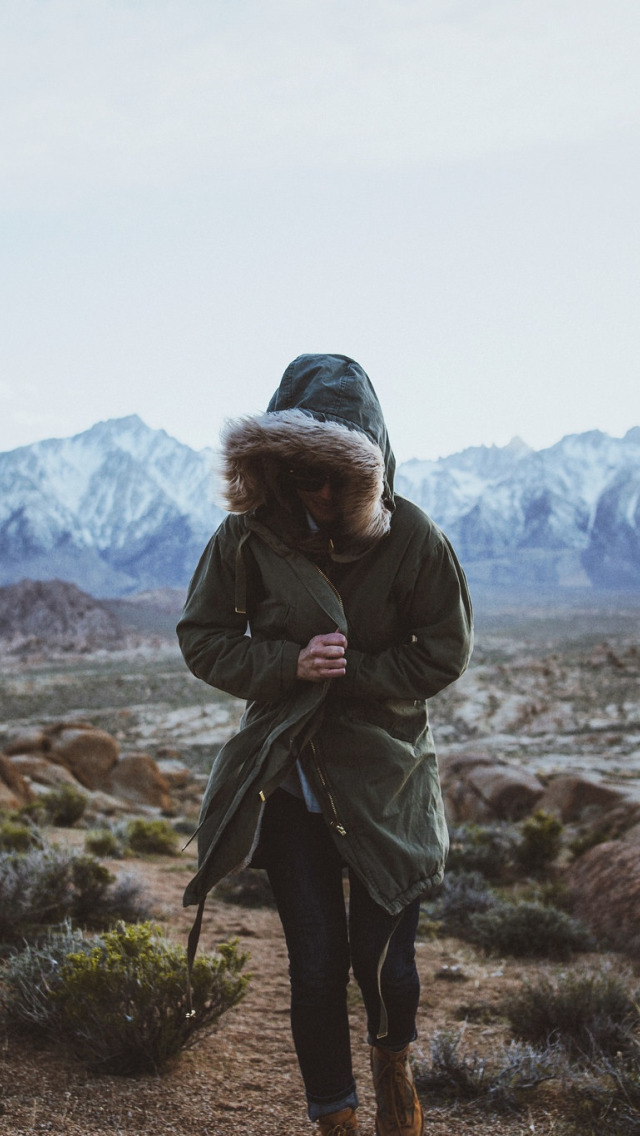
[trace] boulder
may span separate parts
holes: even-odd
[[[148,753],[125,755],[111,769],[101,788],[112,795],[134,804],[158,808],[164,811],[170,811],[172,807],[169,783],[165,777],[161,774],[155,761]]]
[[[607,785],[582,775],[560,775],[551,779],[538,804],[539,808],[560,818],[564,823],[580,821],[586,817],[592,818],[621,804],[625,797],[624,791]]]
[[[439,757],[438,762],[440,778],[442,784],[452,781],[456,781],[468,774],[470,770],[478,766],[494,767],[496,764],[503,765],[503,762],[496,762],[495,758],[485,753],[457,753]]]
[[[596,937],[606,945],[622,950],[636,958],[640,958],[640,846],[624,841],[608,841],[591,848],[571,866],[567,873],[567,882],[570,892],[574,913],[590,927]]]
[[[50,747],[50,742],[44,731],[36,727],[25,730],[18,736],[4,746],[4,751],[8,756],[12,756],[16,754],[39,753],[46,752]]]
[[[192,775],[191,770],[180,761],[173,759],[164,758],[157,761],[157,767],[160,773],[166,780],[172,789],[178,789],[185,788],[192,780]]]
[[[104,816],[113,817],[130,814],[136,812],[136,807],[101,790],[88,791],[87,798],[87,807],[84,815],[89,821],[93,822]]]
[[[13,765],[10,759],[4,754],[0,753],[0,808],[11,810],[19,808],[34,801],[34,795],[23,775]]]
[[[51,745],[50,760],[67,768],[81,785],[90,790],[103,788],[106,779],[118,760],[119,746],[117,742],[110,734],[89,725],[79,724],[69,725],[63,723],[49,734]]]
[[[51,762],[45,757],[30,753],[26,754],[22,753],[11,757],[11,764],[23,777],[27,777],[32,782],[51,788],[57,788],[63,785],[69,784],[78,788],[78,783],[71,772],[65,767]]]
[[[443,780],[443,794],[447,816],[451,823],[503,820],[518,821],[535,809],[544,791],[542,784],[534,775],[519,767],[500,763],[490,763],[484,759],[480,761],[449,765]]]

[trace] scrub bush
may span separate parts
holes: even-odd
[[[521,869],[532,874],[542,873],[558,857],[562,844],[563,824],[554,816],[539,810],[524,822],[520,829],[521,837],[515,848],[515,858]]]
[[[640,1056],[640,988],[630,992],[630,976],[623,977],[605,969],[598,972],[586,973],[570,972],[560,975],[554,983],[545,977],[534,984],[526,984],[505,1002],[505,1010],[515,1037],[538,1046],[555,1041],[573,1058],[613,1058],[619,1054],[627,1057]]]
[[[10,945],[35,938],[48,926],[59,924],[68,919],[95,928],[107,926],[119,917],[138,921],[149,915],[139,884],[131,878],[118,881],[94,857],[79,855],[63,849],[45,848],[24,853],[0,853],[0,942]]]
[[[601,1059],[591,1064],[588,1070],[573,1077],[570,1086],[573,1102],[574,1124],[570,1131],[577,1136],[601,1136],[606,1132],[607,1136],[640,1136],[640,1052],[637,1048],[635,1054],[630,1058]]]
[[[518,957],[543,957],[551,959],[567,959],[573,952],[589,950],[595,945],[585,926],[557,908],[540,903],[523,901],[514,903],[498,901],[491,908],[471,915],[465,933],[465,938],[490,953],[512,955]]]
[[[67,784],[44,794],[39,798],[39,804],[44,811],[47,821],[53,825],[59,827],[72,827],[84,814],[87,804],[87,796],[73,785]]]
[[[447,1101],[473,1101],[490,1111],[501,1112],[518,1111],[523,1107],[533,1090],[542,1082],[562,1075],[564,1068],[564,1057],[558,1050],[548,1047],[543,1053],[528,1046],[514,1043],[505,1049],[499,1059],[491,1063],[480,1058],[476,1054],[461,1056],[458,1051],[462,1033],[444,1030],[435,1032],[432,1042],[430,1063],[418,1063],[413,1067],[417,1091],[426,1103],[432,1104],[435,1097]]]
[[[99,857],[104,857],[116,859],[120,859],[123,854],[123,845],[121,841],[113,830],[108,828],[103,828],[88,831],[85,838],[85,851]]]
[[[447,869],[456,873],[479,873],[488,880],[496,882],[509,878],[512,872],[517,837],[514,827],[507,824],[482,825],[474,824],[466,824],[453,829],[450,835],[450,847],[447,862]]]
[[[144,854],[178,855],[178,837],[172,826],[168,821],[161,819],[150,820],[138,818],[128,823],[125,830],[125,842],[128,849],[135,853]]]
[[[37,942],[25,945],[22,950],[13,954],[4,967],[0,984],[0,1008],[9,1028],[29,1031],[44,1037],[53,1026],[56,1005],[51,995],[59,983],[61,966],[69,954],[85,951],[89,954],[93,944],[79,929],[74,929],[70,922],[66,922],[56,928],[46,930]]]
[[[476,872],[451,872],[445,877],[436,897],[422,904],[421,909],[424,918],[431,923],[437,923],[441,933],[466,938],[472,913],[486,912],[499,901],[483,876]]]
[[[66,1042],[76,1057],[96,1072],[124,1075],[160,1072],[204,1027],[210,1027],[244,995],[249,980],[242,972],[248,956],[238,952],[236,943],[223,943],[217,953],[197,957],[192,972],[193,1015],[188,1016],[186,950],[170,943],[149,923],[134,926],[123,924],[89,943],[68,928],[10,961],[5,978],[4,1010],[9,1023]]]
[[[33,847],[41,847],[43,838],[35,827],[21,820],[6,816],[0,820],[0,852],[24,852]]]

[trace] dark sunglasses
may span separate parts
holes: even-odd
[[[287,477],[294,488],[303,492],[313,493],[321,490],[328,482],[334,492],[342,487],[343,481],[340,475],[321,467],[305,465],[297,465],[287,468]]]

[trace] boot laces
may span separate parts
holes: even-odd
[[[414,1104],[414,1087],[406,1068],[405,1060],[398,1060],[391,1057],[380,1072],[378,1083],[382,1091],[384,1103],[384,1111],[392,1116],[395,1124],[399,1129],[410,1126],[413,1122]]]
[[[347,1125],[341,1122],[340,1122],[329,1129],[325,1129],[322,1133],[322,1136],[353,1136],[358,1131],[351,1125]]]

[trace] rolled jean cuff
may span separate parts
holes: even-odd
[[[358,1107],[358,1099],[354,1083],[348,1093],[341,1097],[330,1101],[311,1101],[307,1096],[308,1114],[310,1121],[314,1122],[321,1117],[341,1110],[350,1107],[354,1109]]]
[[[367,1043],[371,1046],[390,1052],[400,1052],[417,1039],[417,1029],[414,1029],[412,1035],[405,1041],[399,1044],[397,1043],[389,1044],[386,1036],[382,1038],[378,1038],[374,1036],[369,1032],[367,1034]]]

